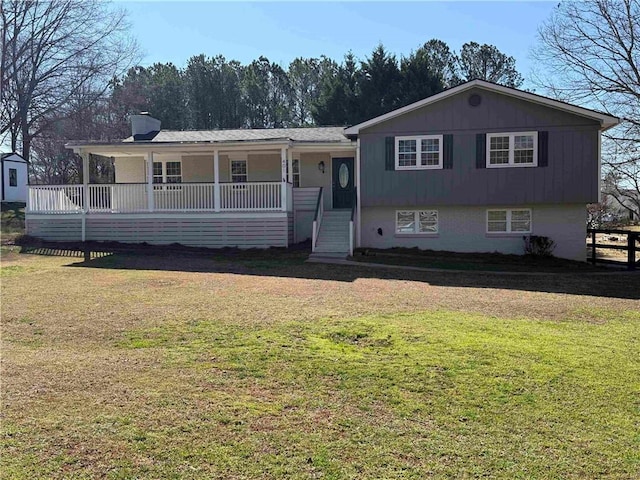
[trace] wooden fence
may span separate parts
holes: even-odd
[[[590,260],[594,265],[597,263],[604,263],[620,265],[626,265],[629,270],[636,270],[638,263],[636,259],[636,252],[640,252],[640,247],[638,243],[640,240],[640,232],[634,231],[615,229],[588,229],[587,232],[591,242],[586,244],[590,249]],[[597,257],[597,249],[608,249],[622,251],[627,251],[627,256],[626,261],[600,258]],[[602,234],[619,236],[626,236],[626,244],[619,245],[615,244],[609,244],[597,243],[597,234]]]

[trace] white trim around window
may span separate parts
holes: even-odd
[[[438,210],[396,210],[395,215],[395,233],[398,235],[433,235],[438,233]]]
[[[395,136],[395,170],[443,169],[443,135],[422,135],[418,136]]]
[[[152,183],[156,185],[182,183],[182,163],[181,159],[177,159],[153,159],[152,172],[153,176]]]
[[[486,233],[490,235],[493,234],[529,234],[533,232],[532,223],[532,210],[527,208],[512,208],[510,209],[488,209],[486,212]]]
[[[486,136],[486,168],[527,167],[536,167],[538,164],[538,131],[530,131],[528,132],[514,132],[488,133]],[[491,156],[492,152],[496,154],[493,163]],[[492,144],[492,139],[496,139]]]
[[[300,172],[301,164],[299,159],[293,158],[292,161],[292,166],[293,170],[292,175],[292,182],[293,188],[300,188]],[[289,176],[289,165],[287,161],[286,173],[287,171],[287,179]]]
[[[248,159],[244,158],[229,158],[229,179],[231,183],[248,183]],[[245,173],[233,173],[233,166],[234,162],[239,163],[244,163],[245,167],[244,168]],[[245,177],[245,181],[234,181],[234,177]]]

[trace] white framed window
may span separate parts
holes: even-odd
[[[486,168],[514,167],[533,167],[537,166],[538,160],[538,132],[512,132],[510,133],[493,133],[487,134],[486,155]]]
[[[437,169],[442,169],[443,145],[443,135],[428,135],[426,136],[403,136],[395,137],[395,170]]]
[[[182,183],[181,161],[170,160],[172,161],[153,161],[153,184],[172,184]],[[157,185],[154,189],[158,190],[164,187]]]
[[[491,209],[487,210],[486,223],[486,229],[487,233],[531,233],[532,229],[532,209]]]
[[[398,210],[396,213],[396,234],[434,234],[438,233],[438,210],[419,210],[415,211],[409,210]]]
[[[232,183],[247,183],[248,179],[248,169],[247,160],[242,159],[240,160],[230,160],[230,179]]]
[[[153,162],[153,183],[156,184],[160,184],[164,183],[163,167],[163,163],[161,162]]]
[[[293,159],[292,162],[292,180],[293,184],[292,184],[294,188],[299,188],[300,186],[300,164],[299,159]],[[287,161],[287,163],[287,178],[289,171],[288,173],[289,165]]]

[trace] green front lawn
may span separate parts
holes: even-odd
[[[81,257],[26,255],[5,248],[2,255],[3,405],[1,470],[6,478],[472,478],[536,479],[635,478],[640,470],[640,276],[592,277],[587,274],[552,279],[383,271],[298,263],[283,253],[256,254],[253,262],[226,260],[220,257],[104,256],[83,264]]]

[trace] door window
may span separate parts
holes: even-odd
[[[342,189],[347,188],[347,187],[349,183],[349,170],[346,164],[342,163],[339,170],[339,182]]]

